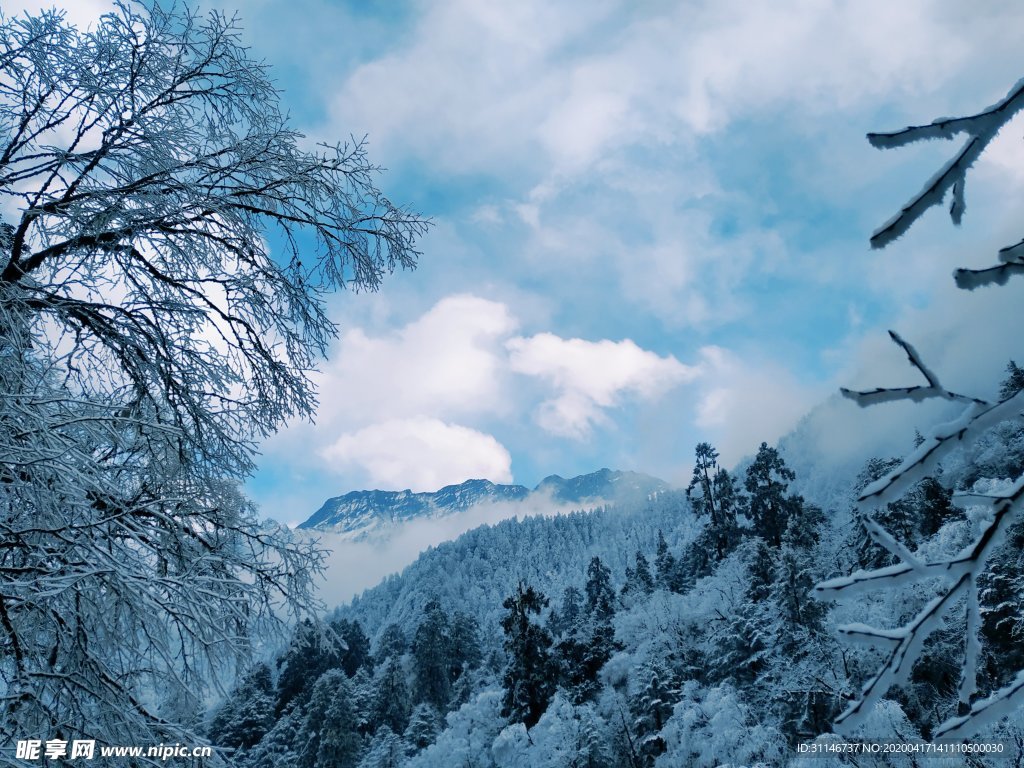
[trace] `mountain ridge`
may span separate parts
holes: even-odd
[[[532,489],[519,484],[496,484],[484,479],[472,479],[428,492],[369,490],[357,490],[327,499],[322,506],[297,528],[306,530],[329,531],[354,541],[384,533],[390,528],[415,519],[446,517],[483,503],[518,502],[536,495],[548,496],[556,504],[595,503],[642,497],[669,489],[669,485],[660,479],[638,472],[602,468],[594,472],[570,478],[554,474],[546,477]]]

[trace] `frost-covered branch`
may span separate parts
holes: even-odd
[[[911,365],[919,371],[927,382],[927,386],[920,385],[898,388],[877,388],[865,391],[857,391],[841,388],[841,393],[846,397],[855,401],[858,405],[865,406],[878,403],[905,400],[919,402],[929,399],[942,399],[982,405],[987,405],[986,401],[952,392],[942,387],[936,375],[924,363],[915,348],[894,331],[889,330],[890,339],[904,350]]]
[[[904,681],[921,653],[924,641],[954,606],[965,606],[964,660],[958,691],[959,705],[966,715],[954,717],[936,729],[936,738],[965,738],[1002,715],[1024,698],[1024,672],[1008,686],[971,706],[971,698],[976,693],[981,623],[978,579],[985,571],[991,555],[1004,539],[1008,529],[1021,518],[1024,477],[1018,479],[1007,491],[996,494],[955,494],[952,501],[959,506],[988,506],[992,514],[972,541],[953,557],[924,562],[875,521],[870,511],[895,501],[921,481],[938,474],[940,461],[958,446],[970,446],[1000,422],[1020,417],[1024,410],[1024,389],[996,402],[948,391],[912,345],[891,330],[890,337],[906,354],[909,362],[926,381],[921,385],[860,391],[842,390],[843,395],[864,407],[884,402],[940,399],[964,404],[963,412],[949,422],[934,426],[897,467],[863,489],[858,499],[870,537],[897,558],[896,564],[869,571],[862,570],[817,584],[813,592],[819,599],[844,599],[875,589],[896,589],[921,582],[938,583],[936,596],[902,626],[886,629],[851,623],[838,629],[847,639],[884,647],[884,660],[855,701],[836,719],[836,728],[848,731],[862,724],[871,707],[893,686]],[[870,241],[875,248],[883,248],[905,232],[930,207],[940,203],[947,192],[951,192],[950,217],[958,225],[964,211],[964,189],[967,172],[998,132],[1024,105],[1024,83],[1021,79],[1002,101],[968,118],[941,118],[929,124],[886,134],[869,134],[869,141],[878,148],[898,147],[920,140],[968,135],[966,143],[893,218],[875,232]],[[959,269],[955,274],[958,287],[970,289],[987,284],[1004,284],[1010,275],[1024,271],[1024,241],[999,251],[999,266],[981,270]]]
[[[941,138],[951,140],[960,133],[969,136],[960,150],[934,175],[925,184],[922,189],[905,204],[898,213],[872,234],[871,243],[874,248],[882,248],[904,234],[928,208],[941,204],[947,192],[952,190],[951,217],[955,224],[959,224],[965,209],[964,192],[967,171],[981,155],[998,132],[1024,105],[1024,78],[1015,84],[1004,99],[972,116],[959,118],[938,118],[928,125],[914,126],[890,133],[868,133],[868,141],[877,148],[897,148],[917,141]]]
[[[388,271],[414,265],[425,219],[391,203],[375,185],[379,170],[368,161],[362,139],[306,151],[280,108],[279,96],[265,66],[249,58],[234,20],[215,12],[203,18],[181,6],[124,1],[83,32],[69,25],[59,11],[0,18],[0,202],[7,220],[0,223],[0,744],[13,735],[93,739],[113,744],[199,743],[187,725],[209,687],[247,661],[255,634],[281,625],[287,615],[317,610],[313,589],[324,555],[283,528],[263,521],[238,489],[253,467],[256,443],[292,417],[312,415],[317,400],[309,377],[337,330],[325,312],[324,294],[334,288],[376,289]]]

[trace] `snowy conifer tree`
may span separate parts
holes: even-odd
[[[414,754],[433,743],[440,729],[440,715],[429,703],[423,702],[416,705],[413,709],[404,736],[408,754]]]
[[[377,681],[373,706],[372,719],[375,724],[386,726],[395,733],[402,734],[408,725],[410,713],[410,697],[405,672],[399,660],[392,656],[383,668]]]
[[[789,484],[796,476],[786,465],[777,449],[762,443],[752,463],[747,469],[744,486],[749,495],[748,502],[748,514],[754,526],[754,532],[773,546],[779,546],[786,527],[793,502],[786,494]]]
[[[539,720],[555,690],[554,667],[550,654],[552,639],[546,629],[534,622],[531,617],[539,615],[549,602],[541,593],[520,583],[516,593],[504,601],[503,606],[507,612],[501,623],[505,636],[505,646],[508,657],[508,664],[503,680],[504,694],[501,712],[513,722],[522,722],[529,728]]]

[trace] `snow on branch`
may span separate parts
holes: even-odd
[[[990,428],[1002,421],[1020,416],[1024,409],[1024,390],[1009,398],[994,404],[982,404],[982,401],[973,402],[964,409],[960,416],[948,422],[934,426],[920,445],[903,459],[900,465],[878,480],[865,487],[858,499],[859,504],[885,504],[895,500],[917,483],[935,473],[942,458],[958,445],[970,445]]]
[[[933,630],[941,626],[941,618],[965,595],[967,599],[964,665],[960,686],[960,702],[966,706],[975,688],[975,673],[980,650],[978,635],[980,624],[976,578],[983,570],[990,554],[1002,541],[1011,523],[1018,518],[1024,491],[1024,476],[1003,494],[957,494],[953,500],[960,505],[988,504],[992,509],[992,518],[973,541],[953,558],[922,564],[917,558],[900,555],[901,546],[889,548],[903,560],[899,564],[866,572],[861,570],[817,585],[813,593],[820,599],[842,599],[874,588],[906,585],[926,578],[944,577],[948,583],[911,621],[896,629],[877,629],[860,623],[839,627],[838,631],[853,640],[889,646],[889,651],[881,667],[865,686],[861,695],[835,722],[836,729],[847,731],[861,724],[872,706],[891,686],[902,682],[919,656],[924,641]],[[968,715],[949,721],[944,738],[977,730],[1005,711],[1001,704],[1019,696],[1020,686],[1001,690],[1002,697],[977,704]],[[878,497],[869,493],[870,485],[860,502],[870,504]],[[881,483],[892,478],[890,473]]]
[[[890,148],[901,147],[914,142],[939,138],[951,140],[958,134],[967,134],[968,138],[960,150],[927,181],[921,190],[902,207],[899,212],[872,234],[871,243],[873,248],[883,248],[906,232],[928,208],[941,204],[947,192],[952,191],[951,217],[955,224],[959,224],[965,208],[964,189],[967,171],[984,151],[998,132],[1024,105],[1024,79],[1016,83],[1004,99],[972,116],[957,118],[938,118],[928,125],[914,126],[890,133],[869,133],[867,139],[876,148]]]
[[[866,391],[857,391],[841,388],[842,394],[862,406],[878,403],[909,399],[914,402],[935,398],[987,405],[986,401],[952,392],[942,387],[937,377],[923,362],[915,348],[894,331],[889,330],[890,338],[905,351],[911,364],[921,373],[928,383],[928,386],[915,386],[899,388],[877,388]]]
[[[970,699],[976,693],[981,621],[978,582],[993,551],[1000,545],[1011,525],[1021,517],[1024,477],[1019,478],[1008,490],[997,494],[959,493],[952,497],[957,506],[988,506],[991,515],[973,540],[955,556],[924,563],[872,518],[871,511],[896,500],[922,480],[936,475],[941,461],[954,447],[972,444],[993,426],[1024,414],[1024,390],[997,402],[958,394],[945,388],[914,347],[895,332],[889,334],[926,382],[915,386],[857,391],[842,389],[843,395],[864,407],[884,402],[941,399],[964,404],[961,414],[951,421],[934,426],[915,449],[895,468],[863,489],[858,499],[870,537],[896,557],[897,564],[869,571],[861,570],[820,583],[812,590],[815,597],[825,600],[842,600],[874,589],[897,589],[924,581],[937,592],[915,616],[897,628],[882,629],[854,622],[837,628],[847,639],[883,648],[883,662],[854,702],[835,721],[837,731],[848,732],[860,726],[873,705],[893,686],[903,682],[920,656],[925,641],[952,609],[962,605],[965,612],[964,657],[959,688],[959,713],[936,729],[937,740],[968,738],[1024,701],[1024,671],[1019,672],[1013,682],[971,706]],[[947,192],[951,192],[950,215],[958,225],[965,209],[964,196],[966,173],[998,132],[1024,105],[1024,80],[1020,80],[1002,101],[970,117],[937,119],[928,125],[914,126],[892,133],[868,135],[869,141],[878,148],[894,148],[920,140],[968,135],[965,144],[894,217],[872,234],[871,246],[881,249],[900,236],[930,207],[941,203]],[[954,273],[958,287],[966,289],[1005,283],[1012,274],[1024,273],[1024,240],[999,251],[999,265],[980,270],[960,269]]]
[[[1017,673],[1013,682],[984,699],[974,704],[967,715],[951,718],[936,729],[935,734],[936,740],[955,741],[967,738],[977,732],[979,728],[997,721],[1011,712],[1024,701],[1024,671]]]
[[[998,255],[999,264],[983,269],[969,269],[965,268],[957,269],[954,273],[955,282],[959,288],[969,290],[991,284],[1004,285],[1013,274],[1024,274],[1024,240],[1013,245],[1007,246],[999,250]]]
[[[851,703],[847,709],[839,715],[834,724],[839,733],[847,732],[861,725],[875,703],[894,685],[906,680],[914,663],[921,652],[924,642],[931,633],[942,625],[942,617],[955,603],[970,581],[970,575],[964,575],[952,587],[929,602],[908,624],[896,631],[877,630],[861,625],[837,628],[840,633],[853,635],[859,639],[875,638],[889,642],[891,646],[880,669],[864,686],[860,698]]]

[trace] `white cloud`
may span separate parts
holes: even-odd
[[[508,340],[511,369],[518,373],[546,380],[555,388],[556,396],[543,401],[537,413],[537,421],[545,429],[555,434],[580,439],[586,437],[594,424],[603,422],[605,410],[619,405],[626,395],[644,399],[654,398],[679,384],[693,379],[697,372],[681,363],[673,356],[661,357],[636,345],[632,340],[592,342],[576,338],[565,339],[546,332],[527,338],[519,337]]]
[[[442,417],[501,412],[503,405],[500,376],[502,363],[501,342],[517,327],[517,321],[504,304],[468,295],[444,297],[423,315],[395,331],[373,337],[358,327],[344,334],[332,352],[332,360],[316,378],[323,402],[317,418],[324,429],[369,423],[382,419],[427,414]]]
[[[64,13],[66,21],[82,30],[95,28],[97,22],[103,14],[113,10],[113,3],[109,0],[74,0],[76,2],[65,4],[63,8],[58,8]],[[28,13],[35,16],[42,11],[49,10],[55,7],[55,3],[48,0],[5,0],[3,10],[4,15],[10,18]]]
[[[540,426],[554,437],[579,439],[591,433],[595,426],[615,422],[617,409],[632,403],[654,404],[671,389],[694,378],[698,373],[672,356],[660,356],[630,341],[567,339],[548,332],[526,337],[513,335],[520,323],[506,304],[469,295],[446,296],[420,316],[390,332],[374,335],[362,328],[351,328],[338,342],[331,361],[317,377],[321,401],[316,424],[294,424],[263,446],[278,462],[313,455],[324,469],[354,485],[429,490],[475,477],[500,482],[512,481],[511,458],[500,436],[516,434],[527,440],[521,428],[532,412]]]
[[[809,408],[829,391],[830,386],[805,382],[783,367],[769,361],[746,360],[731,351],[715,346],[702,347],[699,366],[701,377],[696,409],[695,424],[713,443],[720,452],[724,464],[729,465],[754,452],[762,441],[772,444],[793,427]]]
[[[797,108],[819,114],[899,91],[911,94],[939,87],[971,51],[961,21],[941,2],[918,0],[895,4],[878,0],[850,3],[803,0],[755,4],[741,0],[674,3],[657,8],[610,2],[561,6],[534,0],[500,5],[462,0],[425,4],[405,45],[356,69],[336,95],[332,114],[347,129],[368,130],[387,152],[411,153],[444,171],[473,172],[506,167],[511,156],[527,167],[559,173],[583,171],[627,144],[674,142],[718,128],[753,111]],[[989,34],[1001,22],[980,14],[975,35]]]
[[[321,451],[322,458],[339,468],[357,467],[370,481],[375,488],[398,490],[430,491],[471,478],[506,484],[512,480],[510,454],[494,437],[464,426],[445,423],[435,418],[416,417],[384,421],[341,436]]]

